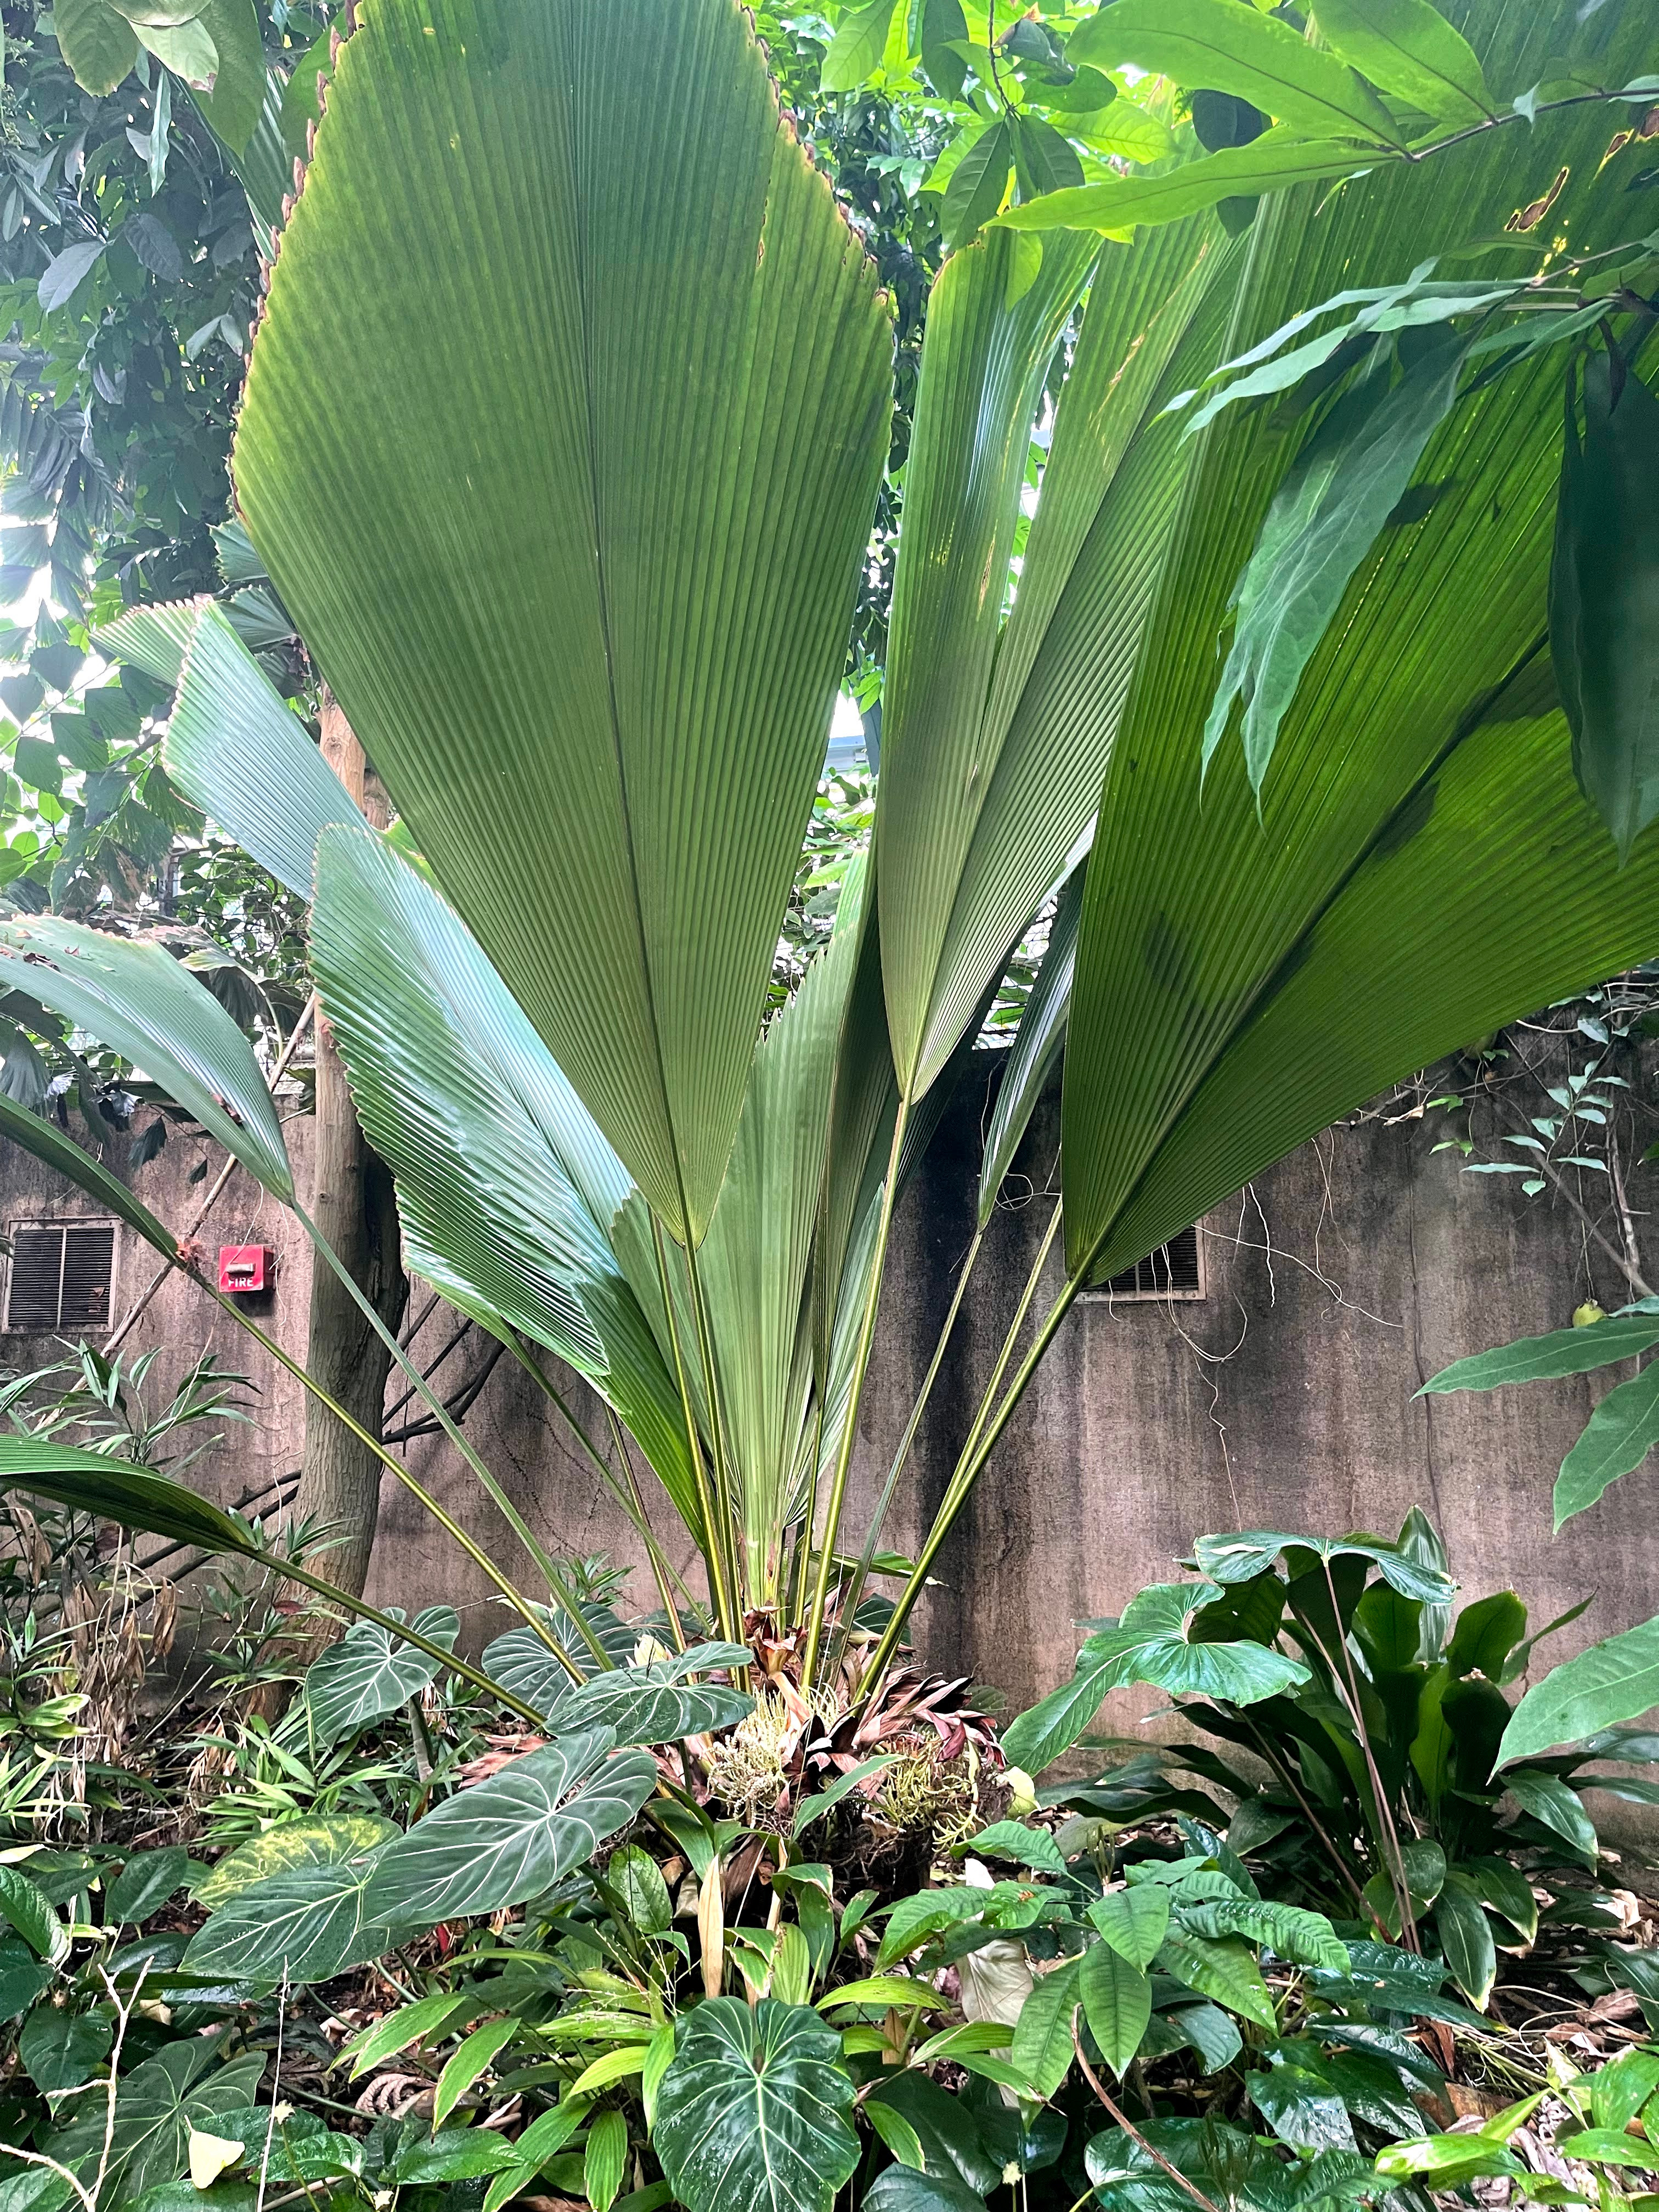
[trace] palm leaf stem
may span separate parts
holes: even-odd
[[[814,1431],[807,1492],[803,1516],[798,1530],[790,1579],[787,1619],[792,1622],[801,1618],[807,1601],[807,1589],[811,1569],[811,1538],[816,1516],[817,1486],[823,1446],[824,1395],[822,1389],[814,1391]]]
[[[646,1546],[652,1573],[664,1607],[668,1630],[677,1650],[684,1651],[686,1647],[684,1634],[670,1578],[678,1583],[682,1596],[690,1596],[683,1578],[677,1574],[651,1527],[629,1449],[626,1432],[614,1409],[607,1403],[604,1408],[633,1507],[634,1523]]]
[[[738,1522],[723,1398],[708,1311],[694,1244],[689,1240],[684,1248],[699,1364],[702,1370],[705,1402],[708,1409],[720,1539],[724,1547],[723,1565],[739,1622],[750,1596],[761,1602],[762,1592],[745,1593],[738,1547]]]
[[[883,1525],[896,1489],[898,1480],[925,1413],[959,1315],[968,1284],[983,1243],[988,1224],[977,1225],[961,1268],[949,1309],[942,1324],[933,1355],[873,1512],[847,1599],[842,1609],[843,1626],[840,1644],[843,1644],[857,1614]]]
[[[667,1330],[687,1432],[689,1453],[696,1482],[703,1531],[702,1553],[712,1598],[722,1635],[736,1641],[736,1621],[725,1571],[724,1551],[715,1523],[714,1504],[709,1491],[706,1462],[691,1400],[684,1356],[674,1317],[674,1304],[666,1262],[661,1224],[653,1212],[649,1218]]]
[[[495,1477],[468,1440],[440,1395],[423,1375],[303,1208],[295,1203],[293,1208],[319,1254],[325,1260],[420,1397],[425,1401],[442,1430],[507,1522],[543,1577],[550,1593],[557,1597],[599,1666],[608,1669],[614,1665],[556,1565],[504,1492]],[[561,1652],[557,1640],[533,1609],[530,1616],[551,1651]],[[561,1653],[561,1662],[578,1683],[585,1678],[567,1653]]]
[[[1104,1232],[1066,1279],[994,1413],[987,1417],[990,1399],[1004,1370],[1035,1293],[1037,1282],[1060,1224],[1061,1210],[1057,1206],[1030,1276],[994,1379],[914,1567],[867,1668],[865,1680],[874,1687],[891,1658],[909,1614],[926,1584],[927,1576],[968,1496],[1077,1296],[1088,1282],[1090,1270],[1104,1240]]]
[[[860,1403],[874,1333],[897,1186],[902,1150],[911,1102],[902,1094],[895,1117],[875,1244],[854,1356],[849,1389],[820,1543],[818,1567],[802,1663],[802,1690],[812,1686],[836,1555],[836,1540],[842,1514]],[[811,1522],[805,1532],[810,1543]]]

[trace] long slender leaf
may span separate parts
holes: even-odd
[[[295,1193],[287,1151],[271,1097],[246,1039],[197,976],[154,943],[130,940],[43,915],[0,924],[0,971],[44,1004],[121,1053],[167,1088],[258,1182],[286,1204]]]
[[[1553,1493],[1554,1528],[1558,1531],[1567,1520],[1596,1503],[1612,1482],[1641,1465],[1659,1439],[1659,1362],[1653,1362],[1632,1380],[1617,1385],[1596,1406],[1585,1429],[1562,1462]]]
[[[1522,1698],[1507,1727],[1499,1747],[1498,1764],[1501,1769],[1563,1743],[1576,1743],[1600,1730],[1637,1717],[1659,1704],[1659,1615],[1652,1620],[1599,1643],[1554,1668]]]
[[[779,111],[748,22],[732,0],[628,0],[599,23],[580,0],[394,0],[341,52],[313,163],[283,240],[249,376],[234,456],[239,498],[253,541],[424,857],[665,1222],[695,1241],[706,1228],[737,1126],[775,946],[817,776],[887,434],[890,325],[869,263]],[[671,109],[696,127],[664,131]]]
[[[328,828],[321,837],[312,942],[313,969],[367,1133],[395,1175],[410,1261],[447,1298],[500,1335],[519,1330],[580,1370],[617,1409],[690,1527],[700,1525],[677,1387],[605,1232],[632,1188],[622,1165],[468,932],[437,892],[370,830]]]
[[[1041,969],[1024,1008],[998,1086],[986,1139],[979,1185],[978,1220],[981,1228],[987,1224],[1038,1100],[1061,1050],[1069,1010],[1085,866],[1080,863],[1061,889]]]
[[[1659,1313],[1617,1314],[1587,1327],[1576,1327],[1518,1340],[1455,1362],[1425,1382],[1419,1395],[1493,1389],[1517,1383],[1583,1373],[1636,1357],[1659,1341]]]

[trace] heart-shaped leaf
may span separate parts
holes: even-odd
[[[840,2039],[811,2008],[763,1998],[753,2010],[737,1999],[717,1997],[692,2011],[659,2093],[654,2145],[678,2197],[692,2212],[826,2212],[858,2163],[859,2142],[846,2117],[854,2100],[854,2084],[841,2060]]]
[[[318,1735],[328,1745],[404,1705],[435,1679],[437,1662],[411,1644],[393,1639],[388,1631],[374,1622],[359,1622],[313,1662],[306,1677],[306,1697]],[[459,1630],[459,1615],[447,1605],[428,1607],[417,1615],[412,1626],[431,1641],[453,1648]]]

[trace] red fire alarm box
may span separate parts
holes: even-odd
[[[218,1251],[218,1288],[222,1293],[263,1292],[273,1286],[276,1256],[274,1249],[262,1244],[222,1245]]]

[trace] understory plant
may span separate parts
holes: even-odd
[[[1652,2191],[1659,2054],[1641,2039],[1590,2075],[1470,2007],[1446,1921],[1389,1939],[1387,1895],[1359,1899],[1320,1861],[1310,1812],[1316,1760],[1273,1704],[1318,1728],[1312,1669],[1235,1620],[1224,1634],[1164,1634],[1164,1657],[1135,1664],[1168,1684],[1176,1645],[1209,1669],[1211,1694],[1265,1720],[1266,1767],[1302,1757],[1284,1800],[1195,1749],[1188,1764],[1209,1788],[1162,1794],[1134,1769],[1023,1797],[981,1724],[978,1812],[937,1802],[920,1866],[862,1872],[866,1819],[908,1751],[857,1759],[823,1721],[800,1729],[823,1787],[743,1805],[720,1753],[763,1707],[761,1651],[713,1644],[551,1686],[542,1748],[500,1735],[453,1665],[363,1623],[313,1662],[283,1727],[293,1747],[355,1766],[361,1794],[215,1847],[10,1847],[0,1861],[0,2038],[13,2057],[0,2091],[0,2176],[8,2212],[283,2203],[446,2212],[562,2197],[632,2212],[808,2212],[842,2194],[878,2212],[978,2212],[1003,2202],[1056,2212],[1092,2196],[1110,2212],[1380,2205],[1396,2192],[1542,2170],[1540,2201],[1613,2209]],[[1357,1559],[1376,1589],[1427,1610],[1454,1595],[1419,1522],[1400,1547],[1366,1538],[1325,1549],[1255,1537],[1255,1559],[1285,1565],[1286,1643],[1317,1634],[1320,1586],[1344,1592],[1348,1655],[1371,1683],[1378,1604],[1346,1599]],[[1548,1972],[1594,1991],[1638,1954],[1604,1936],[1583,1871],[1560,1869],[1559,1835],[1522,1817],[1447,1869],[1501,1868],[1514,1885],[1573,1903],[1542,1923]],[[1508,2092],[1476,2131],[1443,2135],[1449,2076],[1470,2057]],[[1430,1634],[1504,1672],[1491,1600]],[[1364,1862],[1363,1786],[1320,1800],[1317,1818]],[[1261,1618],[1264,1566],[1193,1589]],[[501,1677],[550,1663],[512,1629],[485,1661]],[[599,1739],[623,1746],[574,1802],[561,1794]],[[1125,1613],[1145,1654],[1152,1613],[1177,1618],[1154,1589]],[[1052,1700],[1011,1725],[1012,1742],[1054,1729]],[[439,1607],[417,1625],[441,1653],[456,1624]],[[1553,2166],[1524,2130],[1549,2104]],[[622,1640],[617,1614],[589,1600],[601,1639]],[[1347,1772],[1338,1699],[1328,1771]]]

